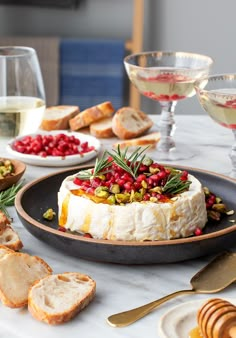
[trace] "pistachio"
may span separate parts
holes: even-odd
[[[130,202],[130,194],[128,193],[122,193],[124,194],[117,193],[119,194],[115,194],[115,198],[116,200],[119,204],[123,203],[127,203]]]
[[[216,204],[221,203],[222,203],[222,199],[220,197],[216,197]]]
[[[109,196],[109,194],[108,187],[100,186],[96,188],[95,191],[95,196],[104,198],[108,198]]]
[[[155,174],[159,172],[161,170],[159,168],[150,166],[149,168],[149,172],[152,174]]]
[[[227,211],[225,204],[221,203],[217,203],[219,204],[213,204],[212,206],[212,210],[218,211],[218,212],[222,213],[226,213]]]
[[[110,192],[114,194],[119,193],[120,193],[120,186],[117,184],[112,184],[111,189],[110,187]]]
[[[107,203],[111,205],[113,205],[117,202],[116,201],[115,195],[110,195],[107,199]]]
[[[54,209],[50,208],[43,213],[43,218],[50,221],[53,220],[53,219],[56,214],[53,210]]]
[[[146,156],[143,160],[142,163],[147,166],[150,166],[153,162],[153,160],[151,158]]]
[[[143,195],[141,193],[137,192],[135,192],[132,198],[132,201],[138,202],[142,201],[143,197]]]
[[[150,197],[150,201],[155,203],[156,202],[158,201],[158,198],[156,197]]]
[[[207,187],[203,187],[204,194],[207,196],[211,195],[210,194],[210,191]]]
[[[160,194],[162,193],[162,188],[159,186],[157,186],[151,189],[149,189],[149,192],[156,192]]]
[[[145,187],[145,190],[148,186],[147,182],[143,180],[142,180],[141,184],[144,189]]]
[[[221,217],[221,213],[217,211],[213,210],[209,210],[207,213],[209,219],[219,221]]]

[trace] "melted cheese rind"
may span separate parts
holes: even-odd
[[[67,177],[63,182],[58,193],[59,221],[60,225],[72,231],[86,233],[90,233],[95,238],[99,239],[122,240],[128,241],[165,240],[189,236],[193,234],[196,228],[203,228],[207,221],[207,215],[205,203],[205,196],[200,182],[190,174],[188,178],[192,183],[189,190],[179,195],[168,202],[163,203],[141,202],[135,202],[124,205],[111,205],[100,203],[96,203],[85,196],[78,196],[71,193],[71,190],[79,188],[73,182],[74,176]],[[62,208],[65,199],[67,202],[67,206]],[[62,209],[64,213],[66,208],[67,213],[61,217]]]

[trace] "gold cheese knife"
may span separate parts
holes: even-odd
[[[185,290],[181,290],[173,293],[147,304],[134,309],[112,315],[107,318],[107,322],[112,326],[117,327],[122,327],[127,326],[131,324],[150,313],[150,312],[163,303],[179,295],[185,294],[206,293],[214,293],[218,292],[222,290],[231,284],[236,280],[236,253],[230,252],[224,252],[219,255],[206,266],[193,276],[190,282],[193,289]]]

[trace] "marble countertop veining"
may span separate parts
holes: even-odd
[[[106,319],[109,315],[139,306],[181,289],[191,288],[189,279],[213,257],[204,257],[194,260],[169,264],[137,265],[122,265],[88,261],[69,256],[64,252],[60,252],[35,238],[23,227],[13,207],[8,210],[13,218],[13,226],[18,232],[24,244],[24,251],[34,255],[39,255],[53,268],[54,274],[66,271],[78,271],[90,275],[97,283],[97,292],[94,301],[71,322],[58,326],[51,326],[34,320],[26,309],[10,309],[0,304],[0,338],[46,338],[75,337],[100,338],[104,337],[115,338],[139,338],[143,337],[158,338],[158,322],[165,311],[178,304],[196,299],[210,298],[210,295],[182,295],[162,305],[146,317],[127,327],[121,328],[113,328],[106,323]],[[175,138],[178,143],[186,144],[198,153],[195,157],[182,161],[177,161],[173,164],[183,165],[208,170],[227,175],[232,167],[228,154],[233,141],[233,136],[231,131],[216,124],[206,115],[180,115],[176,116],[177,126]],[[27,165],[27,169],[24,177],[27,182],[55,171],[60,171],[64,168],[53,168],[39,167]],[[235,287],[229,287],[217,295],[221,297],[235,297]],[[6,147],[6,139],[0,138],[0,155],[7,158]],[[102,142],[103,148],[109,147],[113,140],[106,140]],[[158,117],[153,117],[156,122]]]

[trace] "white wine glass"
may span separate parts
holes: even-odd
[[[236,178],[236,74],[218,74],[205,77],[195,83],[196,88],[197,96],[203,109],[206,111],[213,120],[222,126],[228,128],[232,130],[234,137],[234,141],[229,155],[231,159],[232,163],[232,170],[229,175],[234,178]],[[202,83],[204,83],[204,90],[202,87]]]
[[[17,46],[1,46],[0,49],[0,136],[16,137],[17,136],[35,132],[39,128],[45,109],[45,95],[44,86],[40,66],[36,52],[33,48]]]
[[[175,128],[174,113],[177,102],[184,99],[195,95],[195,91],[194,84],[196,80],[204,76],[208,75],[213,62],[212,58],[204,55],[184,52],[152,51],[154,52],[144,52],[128,55],[124,60],[125,67],[130,80],[135,86],[141,94],[160,103],[162,109],[160,119],[158,125],[161,137],[157,147],[156,160],[168,160],[172,161],[176,160],[187,159],[194,155],[191,149],[188,150],[186,144],[176,147],[173,136]]]

